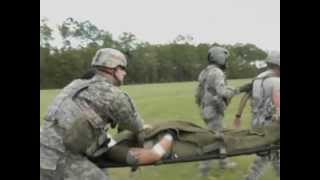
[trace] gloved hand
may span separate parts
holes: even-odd
[[[252,84],[253,86],[252,82],[245,84],[239,87],[239,91],[240,93],[245,92],[250,92],[252,89]]]
[[[276,122],[280,122],[280,114],[279,116],[276,112],[272,117],[272,121]]]
[[[224,97],[222,98],[226,106],[228,106],[230,104],[231,100],[231,98],[228,98]]]
[[[153,127],[149,124],[144,124],[143,127],[143,129],[151,129]]]
[[[143,148],[144,147],[144,143],[145,133],[142,131],[140,131],[137,135],[136,133],[136,138],[138,147],[142,147]]]

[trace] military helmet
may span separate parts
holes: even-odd
[[[266,63],[269,64],[271,64],[276,65],[280,67],[280,52],[271,52],[266,59]]]
[[[224,66],[226,63],[227,59],[229,56],[229,51],[226,49],[221,47],[215,46],[213,47],[211,47],[208,52],[208,61],[212,63],[214,63],[218,65]]]
[[[112,68],[119,66],[127,67],[127,61],[125,55],[118,50],[110,48],[104,48],[98,50],[93,58],[91,65],[92,66],[96,66]]]

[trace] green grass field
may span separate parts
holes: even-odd
[[[182,83],[174,83],[152,84],[137,85],[123,86],[122,89],[127,92],[133,99],[141,115],[144,119],[146,123],[174,120],[180,120],[189,121],[197,124],[203,126],[205,125],[199,114],[199,110],[195,103],[194,96],[197,83],[195,82],[184,82]],[[170,165],[142,167],[132,175],[129,168],[120,168],[110,169],[109,172],[113,180],[124,180],[128,179],[141,180],[159,179],[168,180],[200,180],[198,168],[198,162],[194,162],[190,163],[185,163]],[[220,170],[215,163],[208,179],[215,180],[215,179],[224,180],[242,180],[247,172],[248,169],[255,156],[244,156],[231,158],[238,163],[238,168],[231,170]],[[42,90],[40,93],[40,125],[49,105],[60,90]],[[233,128],[232,122],[238,106],[241,95],[233,98],[225,114],[225,128]],[[260,180],[275,180],[279,179],[275,174],[273,168],[269,165],[264,175]],[[248,104],[243,117],[243,128],[250,128],[250,108]],[[248,80],[232,80],[228,82],[232,85],[238,86],[250,81]]]

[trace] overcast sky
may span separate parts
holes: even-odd
[[[95,25],[102,29],[109,31],[116,37],[123,32],[130,32],[136,35],[139,40],[154,43],[167,43],[172,41],[178,34],[194,36],[196,43],[212,43],[216,42],[224,44],[245,43],[252,43],[265,50],[280,50],[280,0],[40,0],[40,18],[47,17],[51,24],[59,24],[68,17],[72,17],[80,21],[89,20]]]

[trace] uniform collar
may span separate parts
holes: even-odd
[[[216,64],[209,64],[208,67],[214,67],[219,68]]]
[[[221,69],[218,65],[214,64],[210,64],[206,67],[209,68],[217,68],[223,71],[225,71]]]

